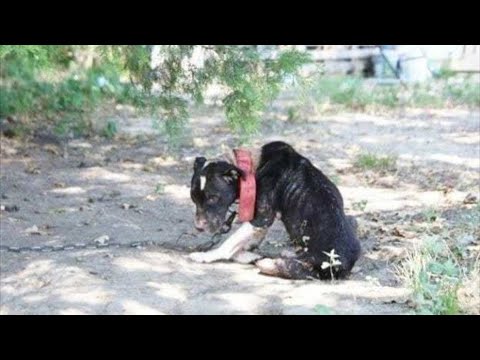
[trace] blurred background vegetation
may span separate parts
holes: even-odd
[[[224,46],[164,45],[160,46],[140,45],[85,46],[67,45],[37,45],[27,46],[8,45],[0,47],[0,120],[22,118],[21,125],[14,128],[17,133],[27,132],[36,127],[52,127],[58,136],[86,136],[92,134],[94,120],[92,114],[95,109],[106,104],[126,104],[141,112],[148,112],[162,134],[173,141],[180,136],[189,115],[189,104],[203,102],[208,88],[213,85],[223,87],[222,103],[228,124],[233,131],[246,138],[258,130],[262,115],[268,104],[278,96],[287,84],[296,101],[288,110],[289,119],[294,120],[302,116],[301,109],[307,105],[319,112],[342,110],[365,111],[400,107],[476,107],[480,106],[480,92],[478,82],[440,67],[431,80],[415,84],[383,83],[359,73],[337,75],[326,72],[321,62],[314,63],[307,51],[299,51],[295,46],[282,48],[275,56],[266,56],[259,46]],[[116,132],[116,124],[110,121],[100,133],[111,138]],[[386,67],[386,73],[395,71],[395,67]],[[313,65],[309,72],[304,72],[305,66]]]
[[[78,136],[88,134],[92,127],[90,115],[95,108],[105,102],[133,105],[138,111],[146,111],[161,119],[160,125],[165,135],[173,139],[179,135],[188,116],[188,102],[202,103],[205,89],[214,82],[228,89],[223,101],[227,120],[232,129],[248,135],[256,130],[261,112],[267,103],[277,95],[285,77],[296,73],[299,67],[308,61],[308,55],[295,51],[285,51],[276,60],[262,60],[257,50],[249,46],[208,46],[202,47],[207,56],[201,67],[189,63],[197,46],[160,46],[161,65],[155,68],[151,66],[152,46],[143,45],[107,46],[74,46],[70,45],[36,46],[1,46],[0,51],[1,70],[0,75],[0,118],[19,116],[35,122],[54,124],[56,131],[60,134],[71,132]],[[105,133],[113,131],[115,127],[111,126]]]

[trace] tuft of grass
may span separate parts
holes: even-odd
[[[468,77],[450,76],[442,76],[422,84],[411,84],[404,88],[397,84],[377,84],[373,81],[351,76],[315,76],[301,84],[301,88],[298,93],[307,94],[301,96],[309,101],[321,106],[317,108],[331,108],[334,104],[335,108],[362,111],[385,109],[390,109],[401,106],[405,106],[417,108],[445,108],[453,106],[480,107],[480,83]]]
[[[401,89],[395,86],[367,86],[367,82],[363,79],[358,77],[332,76],[323,76],[310,83],[311,92],[313,100],[320,104],[325,104],[329,103],[356,110],[365,110],[367,107],[376,106],[391,108],[399,105],[399,96]]]
[[[362,213],[365,209],[368,203],[368,200],[360,200],[362,201],[352,203],[352,208],[355,210],[362,211]]]
[[[475,263],[474,263],[472,271],[470,272],[462,283],[457,293],[460,307],[465,313],[469,314],[480,315],[480,260],[478,257]]]
[[[428,208],[422,212],[422,217],[428,222],[435,222],[439,217],[439,213],[436,209],[432,208]]]
[[[337,174],[332,174],[334,175],[330,175],[329,178],[334,184],[338,186],[340,184],[341,180],[340,176]]]
[[[476,107],[480,106],[480,83],[472,81],[467,78],[466,80],[448,80],[442,90],[442,97],[450,101],[455,104],[465,105],[469,106]]]
[[[417,313],[421,314],[444,315],[449,315],[458,314],[462,312],[458,296],[458,291],[465,279],[464,269],[460,266],[454,254],[445,241],[436,236],[428,238],[408,253],[405,259],[400,265],[395,267],[396,276],[412,291],[412,298]]]
[[[91,132],[91,125],[87,119],[80,115],[75,113],[65,113],[63,116],[58,118],[55,125],[53,129],[56,134],[63,137],[71,134],[75,137],[79,137],[84,136]]]
[[[109,120],[106,125],[102,132],[102,135],[108,139],[112,139],[118,131],[117,126],[115,121]]]
[[[299,108],[297,107],[289,107],[287,110],[287,120],[292,123],[297,123],[300,121],[300,117]]]
[[[357,156],[354,162],[354,166],[360,169],[364,170],[387,171],[394,171],[396,167],[396,157],[390,156],[380,156],[370,153],[365,153]]]
[[[160,195],[165,193],[165,185],[161,183],[158,183],[155,188],[155,193]]]

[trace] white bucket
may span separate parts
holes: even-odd
[[[428,60],[419,48],[415,46],[402,46],[397,49],[399,52],[398,65],[400,78],[405,82],[423,82],[428,80],[432,78],[432,74],[428,66]]]

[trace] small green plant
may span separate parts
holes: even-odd
[[[364,153],[357,156],[354,162],[354,166],[360,169],[364,170],[387,171],[394,171],[396,167],[396,157],[392,156],[380,156],[370,153]]]
[[[298,107],[289,107],[287,111],[287,120],[290,122],[295,123],[299,121],[300,120],[300,116]]]
[[[341,266],[341,262],[338,260],[339,256],[339,255],[335,253],[335,249],[333,249],[329,252],[322,251],[326,255],[329,259],[328,263],[327,261],[322,262],[321,267],[322,270],[329,268],[332,282],[334,279],[334,274],[333,272],[335,267]]]
[[[368,203],[368,201],[366,200],[361,200],[360,202],[356,202],[352,203],[352,207],[354,210],[363,211],[364,211]]]

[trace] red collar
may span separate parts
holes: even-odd
[[[234,150],[236,161],[236,166],[245,172],[245,178],[240,177],[239,184],[239,208],[238,212],[240,222],[247,222],[252,220],[254,216],[256,196],[256,184],[254,167],[251,154],[248,150],[240,149],[236,149]]]

